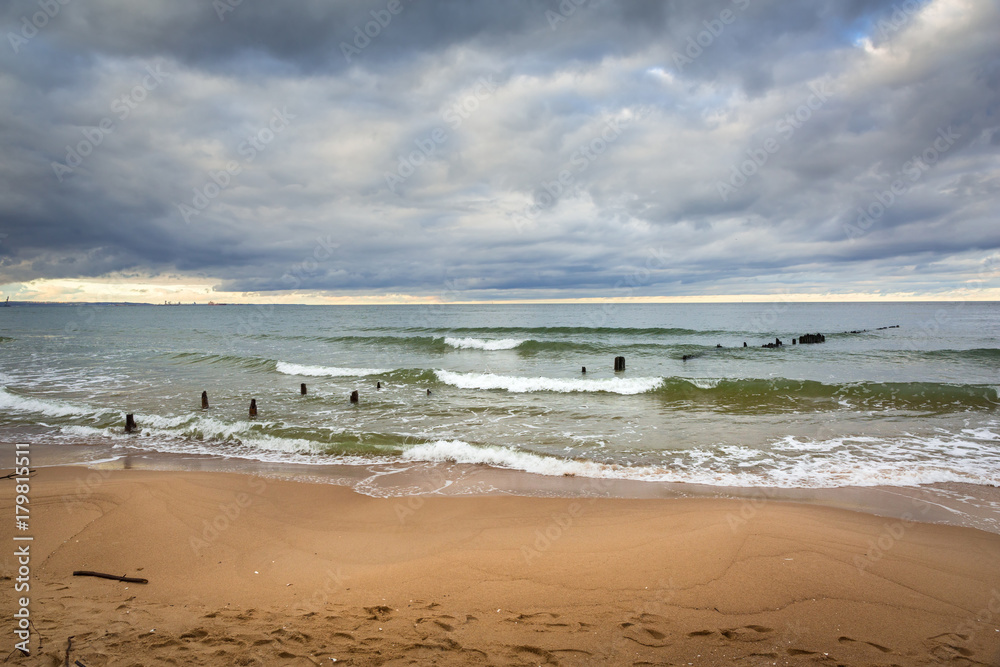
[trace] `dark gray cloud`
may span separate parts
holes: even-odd
[[[789,291],[942,291],[960,288],[974,277],[977,262],[1000,247],[995,217],[1000,193],[1000,46],[1000,8],[988,0],[771,2],[728,0],[694,3],[589,0],[292,2],[163,0],[136,5],[119,0],[43,4],[13,0],[0,10],[0,285],[49,278],[101,277],[118,272],[213,279],[221,291],[317,290],[337,294],[436,294],[454,298],[637,296]]]

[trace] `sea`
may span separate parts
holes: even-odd
[[[383,496],[437,493],[599,493],[605,495],[763,495],[852,506],[858,498],[889,493],[932,504],[939,520],[1000,531],[1000,304],[987,302],[775,303],[677,304],[525,304],[356,306],[238,305],[44,305],[0,308],[0,443],[28,442],[46,451],[46,461],[97,466],[252,469],[351,486],[364,493]],[[796,344],[805,334],[822,334],[823,343]],[[125,433],[125,414],[135,415],[136,431]],[[625,370],[615,371],[615,357],[624,357]]]

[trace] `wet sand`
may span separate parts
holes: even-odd
[[[264,665],[397,664],[1000,665],[1000,534],[772,500],[564,498],[498,496],[370,498],[339,486],[279,480],[242,473],[41,468],[31,480],[31,613],[35,628],[32,658],[11,657],[11,664],[63,665],[70,635],[69,665]],[[1,480],[0,503],[9,519],[0,523],[0,539],[14,545],[14,481]],[[72,576],[73,570],[91,570],[149,578],[146,585]],[[13,591],[18,564],[8,548],[1,584]],[[0,613],[12,630],[15,595],[4,594]]]

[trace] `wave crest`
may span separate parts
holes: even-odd
[[[278,361],[275,367],[278,372],[289,375],[308,376],[318,377],[322,376],[327,377],[359,377],[372,375],[389,373],[393,369],[357,368],[331,367],[303,365]]]
[[[663,382],[662,378],[643,377],[637,378],[577,379],[567,379],[540,377],[523,377],[505,376],[488,373],[460,373],[443,370],[435,370],[438,379],[447,384],[463,389],[501,389],[513,393],[525,393],[546,391],[563,393],[578,392],[604,392],[628,395],[645,393],[657,389]]]
[[[523,339],[485,339],[468,337],[464,338],[445,337],[444,342],[448,345],[458,349],[477,349],[490,351],[514,349],[526,341]]]

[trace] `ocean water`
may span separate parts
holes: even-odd
[[[557,476],[734,487],[809,488],[908,486],[948,483],[1000,486],[1000,303],[805,304],[776,302],[770,304],[333,306],[27,306],[0,308],[0,441],[39,443],[72,451],[95,447],[112,456],[150,452],[316,466],[359,465],[396,471],[427,463],[473,464]],[[807,333],[824,333],[825,343],[792,346],[792,339]],[[123,428],[125,413],[134,413],[139,432],[127,436]],[[626,371],[614,373],[614,357],[626,357]],[[777,337],[786,344],[776,350],[761,347]],[[249,400],[256,399],[259,415],[248,419]],[[201,391],[208,391],[211,408],[200,409]],[[357,389],[359,404],[347,399]]]

